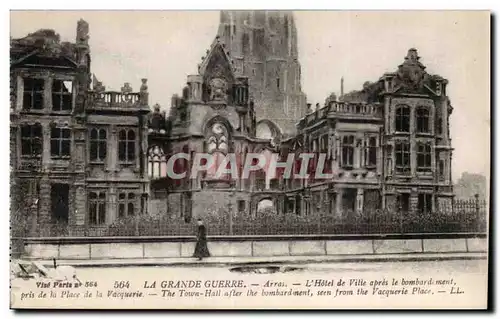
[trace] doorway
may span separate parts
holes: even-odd
[[[60,222],[67,223],[69,216],[69,184],[51,184],[51,202],[52,220],[55,222]]]

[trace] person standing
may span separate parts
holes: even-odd
[[[198,260],[201,260],[205,257],[210,257],[210,255],[207,244],[206,232],[206,228],[201,219],[197,219],[198,228],[197,237],[197,244],[196,242],[195,250],[193,256],[194,257],[198,258]]]

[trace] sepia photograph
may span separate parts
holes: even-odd
[[[490,194],[490,44],[490,11],[291,11],[245,10],[189,11],[12,11],[10,17],[10,309],[484,309],[488,306]]]

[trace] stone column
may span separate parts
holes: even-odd
[[[363,213],[364,197],[364,189],[360,188],[357,189],[356,206],[356,212],[359,216],[360,215]]]
[[[418,211],[418,195],[416,187],[415,189],[414,187],[411,191],[409,202],[409,212],[412,213],[417,213]]]
[[[202,76],[198,75],[188,75],[187,80],[188,85],[190,90],[188,97],[188,102],[201,102],[202,100],[202,86],[203,80]]]
[[[18,75],[16,81],[17,79],[17,90],[16,97],[17,95],[16,104],[16,109],[17,111],[21,111],[23,106],[24,92],[24,82],[23,78],[19,75]]]
[[[342,214],[342,199],[343,191],[344,190],[340,189],[336,191],[335,212],[335,216],[339,218],[343,217]]]
[[[42,168],[44,171],[48,170],[49,163],[51,159],[51,128],[49,125],[45,124],[42,127],[43,141],[42,162]]]
[[[53,77],[49,75],[49,76],[44,77],[44,96],[43,100],[44,102],[43,108],[45,113],[49,113],[53,108],[52,103],[52,93]]]
[[[114,222],[118,217],[118,211],[117,194],[117,190],[115,186],[110,186],[107,198],[106,210],[107,208],[106,215],[106,224],[110,224]]]

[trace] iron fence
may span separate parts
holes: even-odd
[[[463,203],[461,210],[442,210],[437,212],[421,213],[407,213],[384,210],[378,210],[357,215],[352,212],[344,212],[338,215],[315,214],[311,215],[277,214],[270,210],[252,216],[244,212],[236,212],[232,214],[222,211],[209,213],[203,217],[209,235],[314,235],[389,234],[428,233],[485,233],[487,229],[487,220],[486,203],[476,202],[468,206]],[[186,222],[183,218],[168,216],[154,217],[147,214],[118,220],[111,225],[89,226],[70,226],[63,224],[52,224],[41,226],[35,237],[85,237],[128,236],[194,236],[196,229],[196,224],[191,221]]]

